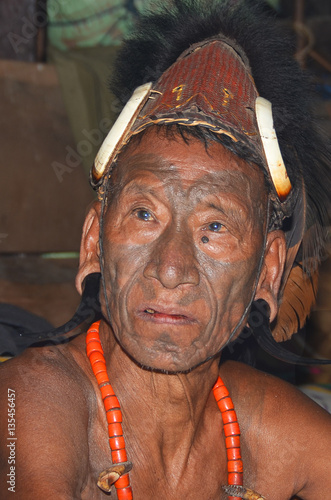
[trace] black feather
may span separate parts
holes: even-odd
[[[250,327],[253,334],[261,348],[274,357],[282,361],[299,365],[320,365],[331,364],[331,360],[327,359],[309,358],[303,357],[288,350],[281,346],[273,337],[270,329],[269,318],[270,310],[268,304],[263,300],[261,299],[253,302],[248,321]]]

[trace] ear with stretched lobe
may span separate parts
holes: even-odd
[[[270,322],[274,320],[277,314],[278,308],[278,298],[286,257],[286,243],[284,233],[279,230],[271,231],[267,236],[266,248],[260,277],[255,296],[255,300],[260,299],[264,299],[269,304],[270,310]]]
[[[99,223],[101,211],[101,203],[96,201],[91,207],[87,215],[83,226],[80,251],[79,269],[76,278],[76,287],[78,292],[82,295],[82,285],[86,276],[92,273],[100,272],[100,268],[99,257],[100,253],[99,244],[99,235],[100,225]]]

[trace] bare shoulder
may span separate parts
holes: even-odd
[[[277,480],[282,477],[282,487],[286,488],[286,484],[292,488],[291,495],[297,494],[303,499],[311,499],[322,498],[331,488],[330,460],[331,456],[331,417],[328,413],[293,386],[282,380],[240,363],[229,362],[224,364],[221,372],[225,382],[228,386],[235,404],[244,442],[248,449],[255,470],[264,470],[265,476],[264,480],[272,487],[273,481],[277,486]],[[277,489],[281,488],[279,483]]]
[[[51,404],[54,399],[61,398],[64,400],[74,400],[78,403],[80,399],[88,396],[89,388],[89,380],[84,369],[83,360],[83,356],[79,356],[79,347],[74,346],[68,345],[53,346],[27,349],[23,354],[4,363],[0,367],[1,391],[7,386],[15,390],[22,404],[31,402],[31,397],[36,403],[39,399],[44,402],[40,409],[47,408],[47,403]],[[61,411],[66,411],[64,407]]]
[[[288,427],[292,417],[296,423],[300,422],[302,424],[305,422],[311,426],[315,425],[313,420],[321,418],[327,422],[331,421],[331,416],[323,409],[304,394],[296,387],[289,383],[279,378],[260,371],[241,363],[228,361],[224,364],[221,373],[224,379],[233,394],[233,399],[238,401],[238,411],[246,414],[247,425],[249,425],[247,413],[253,417],[257,415],[268,423],[284,428],[283,424],[286,422],[286,426]]]
[[[0,392],[1,396],[0,423],[1,443],[6,443],[0,451],[0,465],[3,473],[12,465],[17,472],[16,493],[23,494],[26,498],[53,498],[40,486],[44,483],[46,488],[51,484],[54,498],[81,498],[74,492],[75,486],[72,477],[77,477],[77,484],[83,484],[88,465],[87,437],[90,407],[93,407],[92,386],[84,370],[83,362],[80,362],[79,348],[67,345],[29,349],[20,356],[4,363],[0,368]],[[9,464],[8,443],[12,443],[13,453],[13,463]],[[28,479],[32,497],[26,497],[25,485]],[[57,491],[57,484],[61,485],[61,496],[56,497]],[[1,485],[1,491],[8,491],[8,488]],[[6,473],[0,475],[6,478]],[[67,491],[69,496],[64,496]]]

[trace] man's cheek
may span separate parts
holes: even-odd
[[[141,265],[141,254],[136,246],[114,244],[109,245],[108,250],[105,254],[106,269],[105,270],[110,279],[112,286],[122,286],[133,273],[135,269]]]
[[[248,272],[247,266],[247,262],[239,261],[234,264],[223,266],[221,273],[218,273],[213,277],[215,294],[220,308],[220,313],[225,310],[229,311],[230,309],[241,310],[247,306],[247,302],[250,300],[252,291],[252,283],[251,272]]]

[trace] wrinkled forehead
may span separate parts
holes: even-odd
[[[194,198],[201,198],[220,194],[224,197],[228,194],[238,199],[238,203],[242,206],[257,205],[265,206],[267,198],[267,189],[262,169],[253,163],[249,163],[234,154],[218,142],[212,141],[207,144],[196,138],[192,137],[185,139],[178,134],[169,136],[166,127],[154,126],[147,130],[140,136],[133,137],[125,149],[119,156],[118,161],[110,181],[110,194],[113,199],[115,193],[121,195],[124,189],[126,193],[139,192],[139,189],[149,191],[166,188],[169,192],[179,190],[189,199]]]

